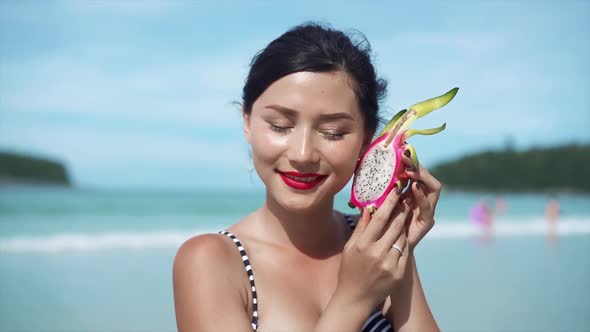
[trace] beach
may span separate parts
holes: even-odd
[[[221,230],[256,208],[264,200],[264,194],[258,191],[164,192],[116,192],[46,188],[0,189],[0,331],[175,331],[171,273],[174,256],[179,245],[191,236]],[[445,331],[590,331],[590,259],[590,195],[557,195],[562,211],[557,229],[558,239],[553,245],[547,241],[544,211],[548,196],[543,194],[505,194],[501,195],[455,192],[444,192],[438,206],[435,227],[419,246],[415,253],[426,294],[439,325]],[[482,197],[492,204],[500,197],[506,204],[506,211],[494,216],[493,238],[485,240],[482,230],[468,219],[469,209]],[[348,192],[341,192],[335,204],[340,210],[354,212],[346,206]]]

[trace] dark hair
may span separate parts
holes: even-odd
[[[253,103],[272,83],[283,77],[293,73],[305,71],[314,72],[334,72],[341,71],[347,74],[353,81],[353,89],[357,98],[364,121],[365,127],[369,132],[374,132],[379,122],[379,103],[385,96],[387,83],[384,79],[378,78],[371,62],[370,45],[365,36],[360,33],[360,40],[353,42],[353,38],[340,31],[314,23],[308,23],[294,27],[273,41],[253,58],[250,65],[250,70],[243,91],[242,101],[244,110],[247,114],[251,113]]]

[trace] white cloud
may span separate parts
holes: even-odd
[[[6,61],[1,64],[4,78],[0,82],[0,104],[5,117],[8,112],[22,111],[67,112],[78,114],[89,112],[117,114],[126,114],[184,121],[198,121],[216,124],[222,124],[235,119],[234,114],[239,112],[239,108],[230,103],[241,98],[241,87],[248,67],[232,57],[220,57],[193,59],[189,62],[149,66],[129,72],[120,72],[106,64],[88,61],[84,62],[65,55],[53,55],[25,61]]]

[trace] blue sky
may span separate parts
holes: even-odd
[[[437,136],[412,138],[423,163],[428,166],[482,149],[501,148],[510,136],[518,148],[590,141],[590,1],[367,1],[297,1],[278,5],[270,1],[231,2],[227,1],[4,1],[0,2],[0,149],[34,153],[64,161],[77,185],[96,188],[260,188],[248,156],[248,147],[242,136],[239,108],[232,103],[240,100],[241,90],[251,56],[293,25],[312,20],[331,23],[336,28],[362,31],[372,44],[378,73],[389,81],[389,94],[383,106],[384,117],[423,99],[437,95],[456,85],[462,88],[453,103],[415,123],[413,127],[426,129],[447,121],[447,129]]]

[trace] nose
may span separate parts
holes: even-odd
[[[310,128],[303,128],[290,137],[292,138],[289,143],[289,150],[288,157],[291,162],[301,164],[313,164],[319,162],[319,155],[313,134],[313,130]]]

